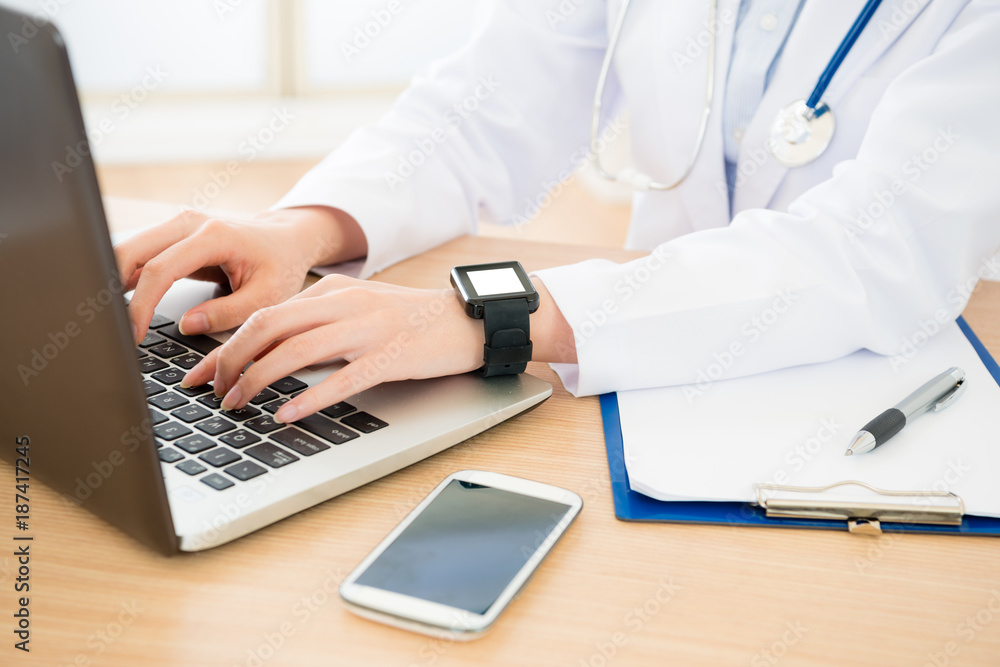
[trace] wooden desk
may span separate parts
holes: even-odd
[[[11,632],[5,629],[0,664],[157,666],[498,665],[610,665],[937,665],[997,665],[1000,661],[1000,541],[987,538],[907,535],[870,538],[829,531],[623,523],[614,519],[597,399],[569,397],[548,367],[533,363],[530,371],[556,386],[553,397],[535,410],[429,459],[223,547],[169,558],[153,554],[39,484],[32,485],[32,651],[29,657],[13,650]],[[444,476],[462,468],[479,468],[521,476],[573,489],[585,498],[585,509],[526,590],[485,638],[468,644],[431,639],[363,620],[348,613],[335,593],[341,578]],[[622,261],[633,254],[577,247],[464,237],[384,272],[380,279],[417,286],[446,286],[448,269],[455,264],[519,257],[529,270],[599,255]],[[1000,354],[1000,285],[988,284],[976,291],[966,317],[995,355]],[[4,628],[10,628],[16,563],[10,548],[0,560]],[[4,512],[12,524],[14,483],[11,466],[0,462]]]

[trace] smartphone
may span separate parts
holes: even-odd
[[[577,494],[557,487],[497,473],[478,471],[457,471],[446,478],[345,578],[338,591],[350,610],[358,615],[409,630],[447,639],[469,640],[483,635],[520,591],[578,514],[584,502]]]

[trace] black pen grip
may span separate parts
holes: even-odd
[[[891,408],[876,417],[862,428],[874,437],[876,442],[876,447],[884,443],[903,429],[906,423],[906,418],[903,412],[895,408]]]

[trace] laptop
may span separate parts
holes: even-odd
[[[127,312],[64,41],[52,25],[0,7],[0,35],[31,35],[0,47],[0,284],[3,288],[0,331],[1,453],[13,463],[23,453],[31,463],[19,462],[25,474],[159,552],[198,551],[221,545],[421,460],[534,407],[551,395],[551,385],[529,375],[483,378],[475,374],[382,384],[290,426],[274,423],[272,414],[282,402],[337,371],[337,364],[306,369],[273,383],[241,411],[223,412],[209,388],[181,390],[178,383],[184,372],[220,341],[210,336],[182,336],[175,325],[189,308],[214,295],[215,284],[178,281],[159,305],[149,336],[137,347],[131,337]]]

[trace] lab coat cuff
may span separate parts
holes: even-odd
[[[613,345],[609,348],[609,337],[600,335],[602,306],[607,296],[607,286],[601,278],[602,270],[608,262],[601,260],[588,260],[582,263],[537,271],[530,274],[542,281],[561,312],[573,330],[578,364],[550,364],[568,390],[575,397],[600,394],[615,390],[620,350],[616,352]]]

